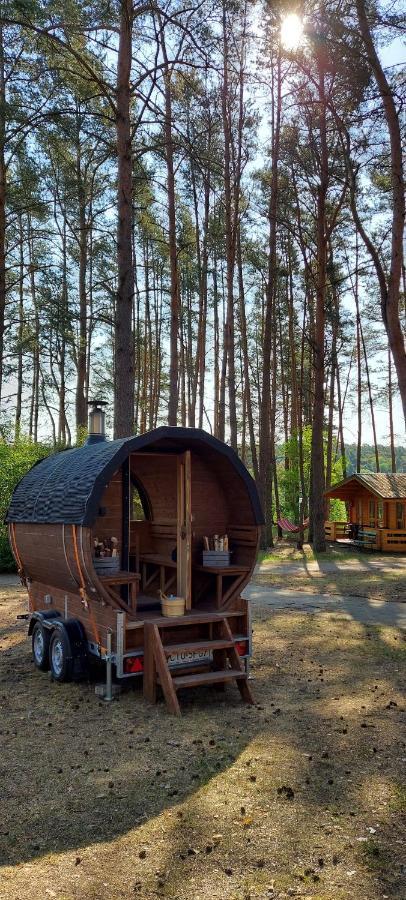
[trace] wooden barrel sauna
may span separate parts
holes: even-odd
[[[107,628],[114,631],[117,611],[124,610],[128,620],[144,620],[159,608],[159,591],[183,594],[189,611],[228,610],[242,608],[241,592],[249,580],[256,561],[259,533],[263,517],[254,481],[235,452],[228,446],[202,430],[164,426],[143,435],[111,441],[105,439],[91,440],[79,449],[67,449],[38,462],[16,487],[6,516],[12,548],[19,572],[27,586],[31,611],[49,609],[81,620],[91,645],[105,647]],[[203,549],[216,537],[228,544],[229,566],[203,565]],[[119,572],[97,564],[95,545],[112,544],[112,538],[120,558]]]

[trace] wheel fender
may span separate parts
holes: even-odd
[[[70,657],[73,659],[78,656],[87,655],[87,641],[84,628],[81,622],[77,619],[72,618],[65,620],[61,618],[56,621],[53,624],[54,629],[65,633],[69,647]]]
[[[58,611],[54,610],[38,610],[31,614],[28,630],[28,635],[31,635],[33,631],[35,623],[38,621],[42,623],[44,627],[50,630],[54,628],[55,624],[55,620],[61,620],[61,615]]]
[[[88,655],[87,640],[85,630],[81,622],[77,619],[72,618],[65,620],[60,618],[52,623],[53,631],[64,633],[68,648],[68,658],[72,660],[74,678],[79,678],[86,674],[88,666]]]

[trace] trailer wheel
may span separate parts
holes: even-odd
[[[62,682],[69,682],[72,678],[72,663],[71,650],[68,639],[65,633],[62,629],[57,628],[53,633],[50,644],[50,667],[52,675],[55,681]]]
[[[50,666],[49,656],[50,642],[50,632],[42,625],[40,621],[37,621],[34,626],[32,633],[32,651],[34,663],[37,668],[42,671],[48,671]]]

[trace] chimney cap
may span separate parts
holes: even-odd
[[[88,405],[94,407],[100,406],[98,407],[107,406],[109,402],[101,398],[99,399],[91,399],[87,401]]]

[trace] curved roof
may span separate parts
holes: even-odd
[[[244,483],[251,502],[254,520],[259,525],[263,524],[263,516],[255,483],[246,468],[232,448],[200,429],[163,426],[139,436],[86,444],[82,448],[65,450],[39,461],[22,479],[15,488],[5,519],[6,523],[57,523],[91,525],[97,516],[101,498],[106,485],[114,473],[132,452],[156,449],[174,452],[207,447],[226,457]]]

